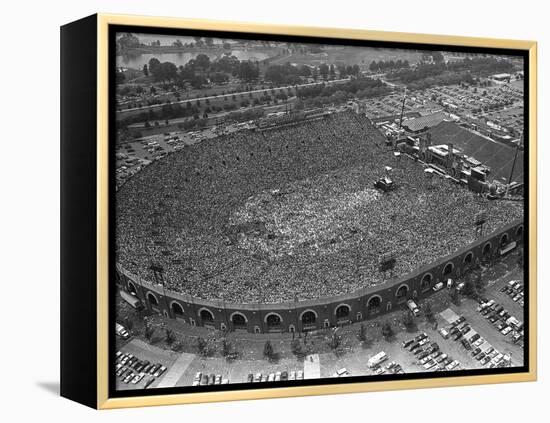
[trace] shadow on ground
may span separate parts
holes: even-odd
[[[54,381],[50,381],[48,382],[37,382],[36,385],[40,388],[47,392],[56,396],[60,395],[60,385],[58,381],[52,382]]]

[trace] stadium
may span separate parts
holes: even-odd
[[[122,291],[136,296],[150,309],[192,325],[253,332],[310,330],[356,321],[401,306],[407,299],[427,297],[438,282],[461,276],[470,266],[504,253],[507,246],[519,243],[523,237],[523,204],[516,201],[490,201],[447,177],[426,177],[425,167],[411,156],[395,152],[365,116],[344,111],[266,129],[241,131],[192,145],[150,165],[129,179],[117,192],[116,233],[117,282]],[[380,268],[381,256],[396,259],[390,276]],[[482,211],[486,217],[483,233],[476,232],[473,221]],[[376,181],[391,180],[392,190],[377,189]]]

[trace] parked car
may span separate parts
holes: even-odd
[[[455,369],[459,364],[459,362],[455,360],[455,361],[452,362],[446,366],[446,370],[450,371],[451,370]]]
[[[484,339],[480,337],[480,338],[472,344],[476,347],[480,347],[485,341]]]
[[[481,348],[478,347],[474,349],[471,353],[472,357],[474,357],[481,352]]]
[[[144,373],[140,373],[136,375],[135,375],[131,382],[133,383],[131,384],[136,384],[140,382],[143,378],[145,375]]]
[[[501,329],[501,333],[504,335],[508,335],[512,330],[512,328],[508,326],[506,326],[502,331]]]
[[[158,378],[160,376],[168,369],[163,365],[161,365],[161,366],[156,372],[155,370],[154,376]]]
[[[202,371],[201,373],[200,371],[195,374],[194,381],[196,381],[200,382],[200,381],[202,377]]]
[[[486,365],[491,359],[489,356],[485,355],[480,361],[480,362],[482,365]]]
[[[420,341],[428,337],[426,333],[425,334],[424,332],[420,334],[415,337],[414,340],[415,341],[419,342]]]
[[[423,367],[427,370],[432,368],[437,365],[437,362],[433,359],[425,363]]]
[[[444,353],[445,354],[443,354],[436,359],[437,364],[438,363],[441,363],[448,358],[448,355]]]
[[[428,343],[429,341],[429,339],[427,338],[425,338],[419,342],[419,345],[422,346]]]

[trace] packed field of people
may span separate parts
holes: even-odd
[[[486,234],[523,215],[522,204],[513,202],[491,202],[449,181],[437,178],[427,179],[421,166],[406,158],[397,163],[392,152],[387,150],[382,137],[366,118],[347,112],[325,118],[266,131],[243,131],[207,140],[174,153],[144,169],[129,180],[117,193],[116,258],[124,267],[153,283],[155,278],[149,268],[154,263],[163,267],[166,288],[198,297],[239,303],[295,301],[351,292],[363,287],[383,282],[378,266],[381,253],[395,252],[397,256],[396,274],[401,275],[461,248],[475,239],[474,215],[484,209],[488,217]],[[391,166],[390,176],[398,186],[394,192],[382,193],[373,189],[373,182],[386,174],[385,166]]]

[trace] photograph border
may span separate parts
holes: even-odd
[[[113,408],[238,400],[405,389],[529,381],[536,381],[536,256],[537,250],[536,225],[537,163],[536,146],[536,74],[537,42],[525,41],[358,30],[241,23],[217,21],[98,14],[97,18],[98,54],[97,61],[97,258],[97,408]],[[211,31],[220,33],[220,38],[229,33],[236,38],[240,35],[284,38],[286,36],[308,38],[307,42],[326,43],[331,40],[351,45],[355,42],[382,43],[388,48],[397,48],[401,45],[421,44],[423,48],[454,48],[514,50],[521,52],[527,60],[525,64],[528,86],[525,115],[528,120],[525,133],[528,140],[528,154],[524,157],[529,170],[526,176],[528,191],[525,219],[528,231],[527,255],[529,262],[525,270],[529,283],[526,289],[528,296],[525,325],[527,334],[525,347],[527,366],[500,370],[498,374],[484,370],[467,370],[450,376],[446,373],[436,377],[431,373],[414,373],[400,377],[369,377],[367,383],[362,376],[336,381],[325,380],[305,381],[296,386],[242,388],[245,384],[232,386],[216,387],[216,391],[179,393],[187,388],[169,388],[151,391],[147,396],[143,390],[118,392],[114,393],[109,382],[109,364],[114,348],[113,338],[114,326],[109,324],[112,313],[114,283],[109,286],[109,273],[113,268],[113,231],[114,201],[110,201],[110,195],[114,193],[112,150],[109,139],[115,129],[109,126],[109,122],[114,122],[109,94],[113,92],[113,78],[109,78],[114,52],[109,43],[109,33],[117,27],[133,27],[160,33],[164,30]],[[388,42],[396,46],[387,47]]]

